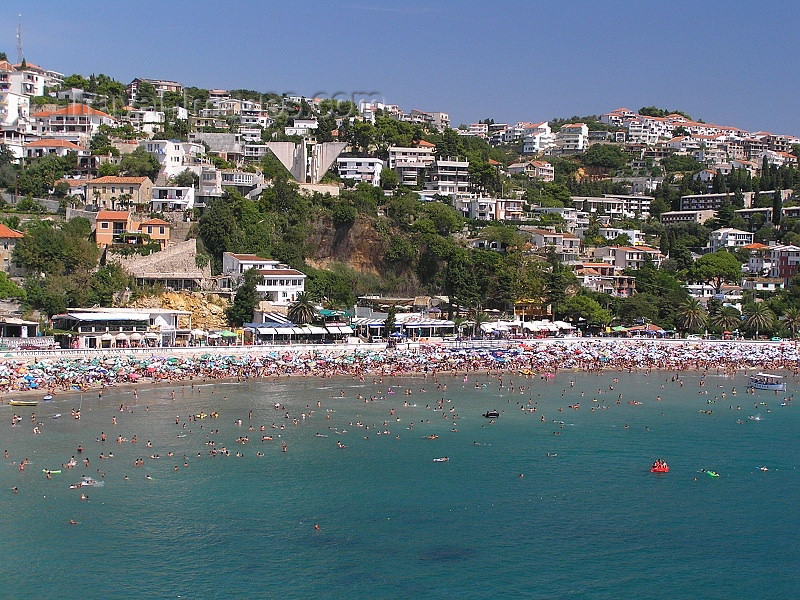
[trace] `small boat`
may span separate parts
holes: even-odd
[[[702,471],[706,473],[708,476],[713,477],[715,478],[721,476],[716,471],[703,469]]]
[[[445,462],[449,461],[449,457],[441,457],[439,458],[435,458],[434,457],[433,462]]]
[[[36,406],[38,403],[38,401],[30,400],[32,401],[22,400],[11,400],[7,403],[11,406]]]
[[[786,383],[782,381],[783,376],[760,372],[750,377],[748,388],[773,391],[786,391]]]
[[[53,397],[51,394],[48,394],[43,397],[43,401],[47,402],[52,401]]]
[[[46,474],[61,474],[62,471],[60,469],[56,470],[46,469],[42,469],[42,473],[43,472]]]
[[[495,410],[489,410],[482,415],[486,418],[492,419],[495,419],[499,417],[499,411]]]
[[[669,468],[668,464],[664,461],[658,458],[651,467],[651,472],[656,473],[669,473]]]

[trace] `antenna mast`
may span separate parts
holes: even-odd
[[[18,24],[16,38],[17,36],[17,63],[21,64],[24,57],[23,52],[22,26],[21,14],[18,14]]]

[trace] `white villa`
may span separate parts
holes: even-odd
[[[243,274],[250,269],[257,269],[262,276],[260,283],[256,287],[256,291],[263,295],[265,299],[277,305],[287,305],[296,300],[298,294],[305,290],[306,275],[277,261],[250,254],[239,254],[223,252],[222,276],[221,287],[225,289],[236,290],[241,284]]]

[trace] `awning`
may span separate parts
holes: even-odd
[[[137,332],[133,332],[128,338],[132,341],[139,341],[141,340],[143,336]]]
[[[292,333],[294,333],[296,335],[302,335],[306,333],[302,327],[292,327]]]
[[[158,339],[159,337],[159,335],[153,332],[148,332],[143,336],[147,339]]]
[[[328,333],[328,331],[323,327],[315,326],[311,325],[313,326],[308,326],[308,330],[309,329],[311,334],[316,335],[324,335]]]
[[[276,329],[275,327],[276,334],[281,335],[292,335],[293,333],[293,328],[291,327],[277,327]]]
[[[106,333],[102,335],[100,339],[103,341],[109,341],[113,339],[113,337],[110,333]]]
[[[258,327],[257,330],[258,334],[263,335],[276,335],[276,329],[273,327]]]
[[[121,332],[115,336],[115,339],[118,341],[124,341],[128,340],[128,336],[124,333]]]

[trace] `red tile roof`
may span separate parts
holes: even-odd
[[[246,254],[230,253],[233,257],[241,261],[271,261],[272,259],[261,257],[257,255],[251,254]]]
[[[145,177],[134,177],[112,176],[105,176],[94,179],[89,182],[91,184],[132,184],[141,185],[149,178]]]
[[[25,236],[20,232],[10,228],[4,224],[0,223],[0,238],[21,238]]]
[[[130,213],[126,211],[116,211],[105,210],[97,212],[96,220],[99,221],[101,220],[106,221],[120,221],[122,220],[127,221],[130,217]]]
[[[112,118],[109,114],[95,109],[83,104],[74,104],[69,106],[52,112],[50,115],[88,116],[98,116]]]
[[[148,225],[163,225],[170,226],[170,223],[161,219],[155,218],[144,221],[140,224],[141,226]]]
[[[24,145],[27,147],[37,147],[60,148],[66,148],[74,150],[82,150],[82,148],[76,144],[67,140],[55,139],[41,139]]]

